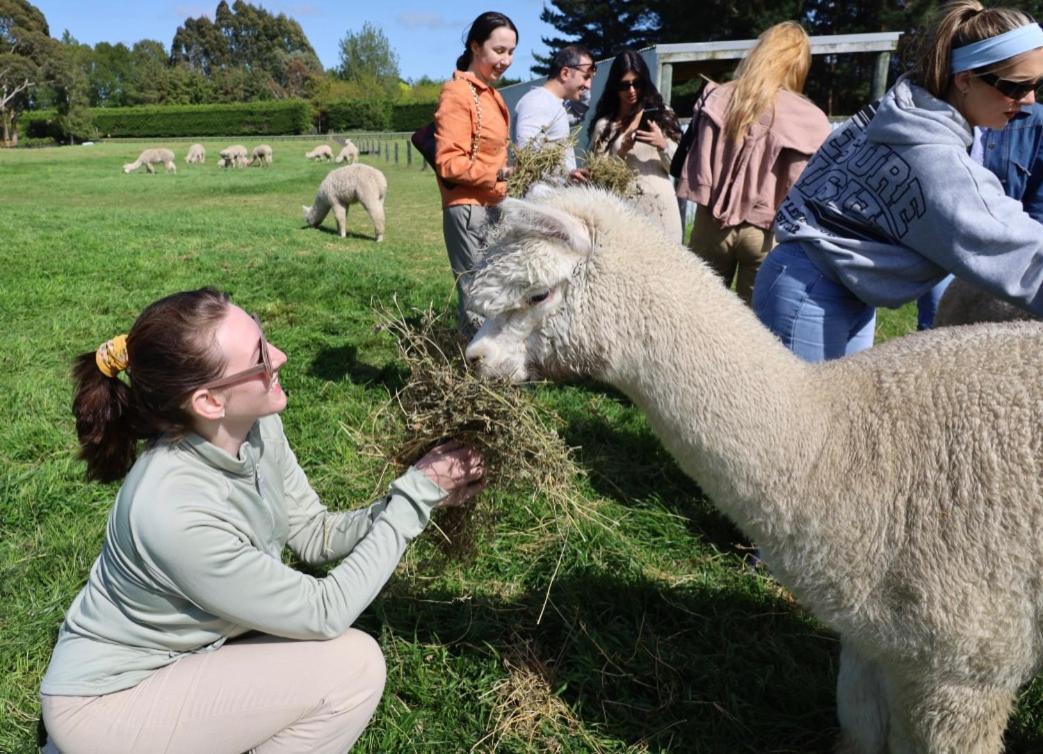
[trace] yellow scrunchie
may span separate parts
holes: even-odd
[[[113,378],[120,372],[126,369],[128,364],[128,356],[126,346],[127,336],[123,333],[107,341],[98,348],[96,354],[96,363],[99,369],[106,377]]]

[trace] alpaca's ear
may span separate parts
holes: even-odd
[[[593,241],[590,227],[578,218],[545,203],[519,199],[507,198],[500,205],[504,226],[527,231],[541,236],[559,239],[576,252],[583,255],[590,254],[593,248]],[[556,192],[545,193],[543,189],[537,189],[539,197],[545,199]]]

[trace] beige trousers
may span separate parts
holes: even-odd
[[[237,754],[248,751],[260,754],[345,754],[364,730],[382,696],[386,671],[383,655],[374,638],[351,628],[343,636],[327,641],[297,641],[263,636],[232,642],[213,652],[189,655],[159,670],[133,688],[94,697],[41,695],[42,714],[51,740],[62,754],[180,753]]]
[[[730,289],[735,280],[737,293],[748,306],[752,306],[752,296],[755,278],[761,264],[774,245],[773,232],[745,223],[732,227],[720,228],[707,207],[698,206],[689,244],[692,251],[709,264]]]

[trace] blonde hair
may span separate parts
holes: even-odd
[[[940,7],[931,29],[923,38],[917,60],[912,72],[913,79],[936,97],[944,99],[952,82],[951,59],[953,49],[996,36],[1022,26],[1034,23],[1034,19],[1022,11],[1010,8],[986,8],[977,0],[954,0]],[[1008,61],[1002,61],[986,68],[1002,67]]]
[[[785,89],[798,93],[802,92],[811,63],[810,41],[804,29],[797,22],[787,21],[772,26],[760,35],[756,44],[746,55],[737,69],[737,75],[725,122],[725,134],[737,143],[743,140],[750,125],[766,110],[772,106],[778,89]]]

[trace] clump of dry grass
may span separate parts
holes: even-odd
[[[585,166],[589,174],[588,178],[591,184],[625,198],[631,198],[637,194],[635,174],[619,156],[602,151],[587,152]]]
[[[494,684],[489,693],[493,707],[488,733],[471,747],[470,752],[499,750],[505,738],[523,739],[529,750],[552,752],[561,751],[561,745],[554,737],[555,728],[563,728],[576,732],[584,730],[582,724],[564,701],[554,694],[551,684],[553,672],[528,645],[519,639],[512,656],[502,659],[507,676]],[[592,751],[603,751],[596,741],[587,738]]]
[[[540,182],[563,182],[567,177],[565,166],[566,151],[575,147],[579,132],[578,128],[572,131],[568,138],[555,141],[546,141],[543,130],[523,146],[513,148],[514,157],[513,172],[507,181],[507,195],[516,198],[524,197],[533,185]]]
[[[588,517],[597,515],[582,509],[579,498],[570,491],[572,480],[582,473],[558,432],[562,420],[536,402],[530,390],[502,382],[492,383],[482,379],[468,367],[463,353],[464,347],[448,312],[418,311],[408,317],[399,309],[377,311],[381,328],[395,336],[400,357],[409,371],[402,388],[371,417],[369,436],[380,440],[368,449],[385,459],[384,485],[389,471],[397,475],[438,444],[454,438],[481,451],[490,485],[502,490],[542,495],[550,503],[558,526],[568,526],[578,514]],[[446,537],[445,546],[451,555],[469,554],[477,534],[493,519],[489,492],[483,492],[463,507],[440,510],[436,523]]]

